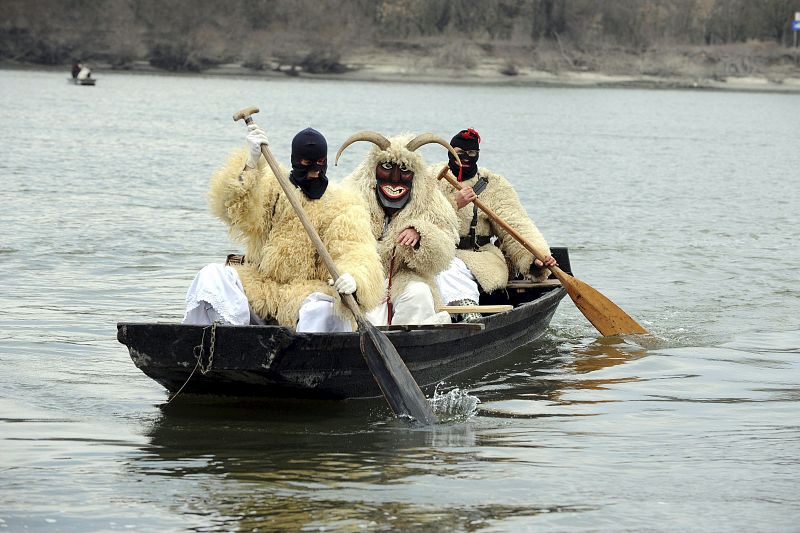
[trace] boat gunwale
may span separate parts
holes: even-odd
[[[390,338],[394,337],[444,335],[451,333],[458,337],[465,337],[480,336],[492,331],[498,327],[498,320],[508,317],[519,317],[520,312],[532,306],[541,306],[561,292],[565,293],[556,299],[560,300],[567,292],[561,287],[557,286],[548,290],[534,300],[522,303],[512,309],[496,313],[482,317],[479,323],[486,325],[483,329],[422,327],[408,330],[382,330]],[[328,332],[324,333],[310,332],[297,332],[288,327],[272,324],[260,325],[256,324],[242,325],[226,325],[220,324],[216,328],[253,330],[262,331],[279,331],[293,337],[304,338],[356,338],[360,336],[360,331],[344,332]],[[211,325],[196,325],[173,322],[117,322],[118,331],[122,328],[130,326],[167,327],[206,328]],[[120,343],[127,345],[120,339]]]

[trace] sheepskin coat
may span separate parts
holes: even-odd
[[[478,209],[478,218],[475,235],[480,236],[498,236],[500,246],[491,243],[481,246],[477,251],[457,249],[456,256],[463,260],[475,277],[484,292],[489,293],[506,287],[510,270],[513,275],[529,274],[534,257],[498,224],[491,220],[482,210]],[[489,182],[477,198],[522,236],[538,251],[545,255],[551,255],[548,243],[527,214],[511,184],[502,176],[494,173],[485,168],[479,167],[478,172],[470,179],[462,182],[463,186],[473,187],[481,176]],[[470,203],[458,210],[455,201],[456,189],[442,178],[438,185],[456,212],[459,220],[459,236],[467,236],[473,216],[473,204]],[[532,275],[537,282],[547,278],[549,270],[534,268]],[[445,164],[433,165],[431,172],[437,176]]]
[[[337,293],[327,282],[330,275],[276,178],[262,158],[258,168],[242,172],[247,155],[245,149],[233,153],[225,166],[214,174],[210,182],[209,205],[212,213],[227,224],[232,238],[245,246],[245,264],[236,266],[249,302],[257,314],[264,318],[275,318],[281,326],[294,328],[298,319],[299,309],[306,296],[315,291],[333,296],[335,314],[352,320],[352,315],[342,303]],[[297,188],[296,196],[329,252],[340,273],[351,273],[357,284],[356,299],[365,310],[376,306],[384,296],[384,274],[370,227],[369,214],[359,196],[347,189],[330,184],[321,199],[310,200]]]
[[[455,253],[455,245],[458,238],[455,212],[435,183],[435,176],[430,175],[421,156],[405,147],[415,135],[402,135],[389,138],[391,144],[385,151],[374,145],[365,160],[349,175],[343,180],[343,184],[357,190],[367,204],[370,213],[372,234],[377,239],[379,254],[387,276],[394,252],[390,297],[394,302],[412,280],[424,281],[431,289],[435,303],[440,304],[441,300],[435,279],[436,274],[447,268]],[[415,173],[409,202],[394,215],[384,230],[385,213],[376,196],[376,180],[375,171],[378,163],[388,161],[404,165]],[[396,239],[403,230],[410,227],[414,228],[420,235],[420,242],[416,248],[396,245]]]

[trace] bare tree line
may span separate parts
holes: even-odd
[[[470,49],[507,56],[510,70],[540,50],[559,50],[563,60],[572,67],[584,65],[595,50],[617,49],[629,54],[643,54],[655,47],[700,46],[764,41],[779,46],[792,46],[791,20],[800,7],[799,0],[336,0],[0,0],[0,60],[44,64],[65,64],[77,58],[106,62],[119,69],[144,59],[160,69],[197,71],[220,63],[239,62],[253,69],[276,68],[302,69],[313,72],[335,72],[342,69],[350,53],[371,48],[397,53],[437,48],[450,42],[450,52],[444,47],[442,62],[454,62],[469,69]]]

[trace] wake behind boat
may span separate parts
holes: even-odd
[[[162,323],[118,323],[118,341],[128,347],[131,358],[137,367],[173,394],[182,388],[183,393],[243,396],[346,399],[380,397],[381,392],[361,353],[359,333],[298,333],[281,326],[204,326]],[[483,316],[479,322],[423,326],[391,326],[382,328],[423,390],[431,394],[436,384],[482,364],[500,359],[518,348],[534,341],[546,331],[559,303],[567,293],[557,280],[551,279],[541,283],[510,281],[508,289],[485,296],[480,303],[513,305],[512,310]],[[569,260],[566,248],[554,248],[552,252],[564,269],[569,272]]]

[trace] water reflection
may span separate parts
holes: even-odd
[[[230,400],[203,401],[189,395],[188,400],[161,406],[161,415],[146,432],[150,442],[131,466],[137,475],[192,479],[194,512],[213,517],[214,525],[244,529],[260,528],[290,530],[305,528],[334,527],[346,530],[367,527],[412,529],[445,526],[517,513],[520,509],[510,505],[504,510],[490,506],[468,510],[444,506],[432,480],[443,476],[458,478],[470,470],[464,467],[479,460],[476,456],[476,438],[472,423],[439,424],[431,428],[411,428],[392,418],[381,401],[336,402],[273,400],[254,401]],[[186,501],[175,501],[185,514]],[[203,494],[195,494],[200,486]]]
[[[478,388],[491,387],[488,391],[474,391],[484,403],[481,409],[481,414],[502,418],[534,418],[548,416],[582,416],[598,414],[596,410],[585,407],[618,400],[602,395],[594,394],[590,391],[603,391],[614,385],[639,381],[639,377],[620,368],[610,372],[613,368],[646,357],[648,349],[620,337],[613,337],[585,339],[572,339],[553,336],[526,347],[514,356],[519,359],[513,366],[514,370],[502,378],[496,373],[488,374],[484,380],[486,384]],[[497,386],[499,382],[503,383],[502,388]]]
[[[643,357],[647,354],[647,350],[638,344],[633,344],[617,337],[601,337],[593,340],[587,344],[579,344],[571,346],[570,350],[573,356],[573,361],[568,365],[578,374],[584,374],[622,364]],[[585,388],[594,388],[590,386]]]
[[[298,453],[304,456],[331,453],[336,456],[344,450],[352,450],[362,443],[365,451],[386,448],[404,453],[425,451],[438,446],[470,446],[475,444],[470,425],[462,423],[441,424],[430,427],[409,427],[401,421],[394,419],[382,400],[338,401],[222,398],[206,399],[186,394],[186,400],[160,406],[161,415],[146,433],[153,449],[160,458],[214,456],[232,465],[240,464],[242,457],[251,456],[268,461],[265,466],[282,468],[280,450],[291,451],[292,465],[297,465]],[[266,449],[271,455],[263,455]]]

